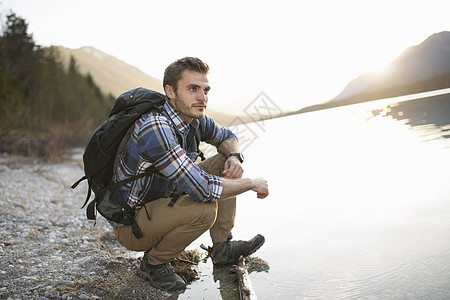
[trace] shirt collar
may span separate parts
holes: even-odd
[[[181,115],[176,111],[168,99],[164,104],[164,108],[168,114],[175,126],[182,132],[188,132],[190,124],[193,128],[198,128],[199,124],[199,120],[195,119],[189,124],[185,121]]]

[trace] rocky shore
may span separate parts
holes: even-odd
[[[152,288],[148,283],[137,276],[135,271],[140,262],[139,254],[127,251],[116,242],[110,227],[103,218],[99,217],[96,226],[85,218],[85,211],[80,209],[86,195],[86,186],[82,185],[73,191],[69,186],[82,175],[79,152],[75,159],[69,159],[63,163],[55,164],[46,164],[32,159],[4,154],[0,156],[0,299],[167,299],[172,296]]]

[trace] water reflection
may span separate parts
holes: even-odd
[[[374,116],[384,113],[385,116],[389,116],[399,121],[404,121],[406,124],[414,127],[428,125],[433,125],[438,128],[443,138],[450,138],[450,94],[440,95],[426,98],[395,103],[391,104],[384,110],[377,109],[372,111]]]
[[[213,277],[214,281],[219,283],[219,287],[220,295],[222,300],[232,300],[239,299],[239,293],[238,286],[236,280],[236,275],[230,272],[231,266],[214,266],[213,271]]]

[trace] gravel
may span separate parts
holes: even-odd
[[[96,226],[85,217],[85,210],[79,209],[85,200],[87,185],[82,183],[74,191],[69,186],[83,175],[79,150],[63,163],[53,164],[45,164],[37,160],[5,154],[0,154],[0,299],[157,299],[168,299],[170,295],[154,288],[135,274],[140,262],[140,254],[128,251],[117,243],[110,227],[104,219],[99,216]]]

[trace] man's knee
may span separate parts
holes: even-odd
[[[199,163],[198,165],[201,169],[210,174],[218,176],[221,176],[224,169],[225,163],[227,159],[225,155],[219,153]]]
[[[199,203],[199,205],[203,207],[203,212],[200,217],[201,222],[205,224],[206,228],[207,229],[211,228],[215,222],[217,217],[217,211],[218,211],[217,207],[217,203]]]

